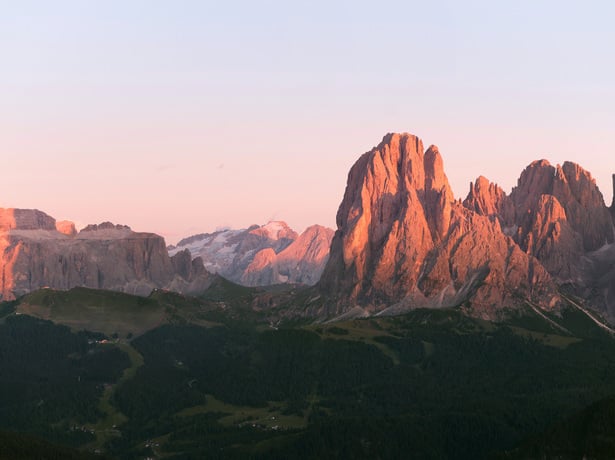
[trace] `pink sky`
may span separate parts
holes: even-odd
[[[4,59],[0,82],[0,149],[3,159],[2,207],[38,208],[59,219],[70,219],[82,225],[108,220],[164,235],[170,243],[189,235],[225,226],[242,227],[275,219],[285,220],[298,231],[315,222],[332,227],[351,164],[390,131],[408,131],[439,147],[456,197],[465,197],[470,181],[483,174],[509,192],[523,168],[534,159],[545,158],[556,164],[570,159],[591,171],[608,203],[612,200],[611,174],[615,172],[615,64],[608,58],[615,35],[607,13],[564,3],[521,2],[505,7],[475,1],[458,8],[454,2],[430,5],[407,2],[310,4],[279,2],[216,4],[186,1],[181,9],[164,2],[86,4],[61,0],[52,6],[22,2],[9,5],[0,19],[0,51]]]

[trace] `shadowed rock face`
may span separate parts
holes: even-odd
[[[574,293],[578,296],[584,299],[593,307],[599,310],[613,321],[615,320],[615,244],[611,244],[591,253],[585,254],[582,258],[578,260],[578,264],[582,267],[582,278],[580,282],[573,286]]]
[[[96,226],[89,226],[77,234],[72,231],[70,225],[57,225],[63,232],[57,231],[55,219],[37,210],[2,209],[0,213],[0,265],[1,269],[0,292],[3,300],[11,299],[45,286],[58,289],[68,289],[79,286],[120,291],[147,296],[154,288],[166,288],[188,293],[206,289],[211,277],[199,262],[193,263],[188,255],[189,266],[181,260],[185,255],[179,254],[173,258],[169,257],[163,238],[155,234],[132,232],[127,226],[117,226],[107,223]]]
[[[337,215],[337,231],[332,243],[330,257],[320,283],[321,292],[329,299],[328,314],[338,314],[358,305],[373,311],[379,311],[394,303],[403,303],[408,307],[470,305],[475,314],[486,317],[494,317],[502,306],[515,306],[520,296],[530,299],[545,308],[551,308],[557,301],[556,287],[548,273],[536,259],[524,252],[502,232],[499,219],[493,216],[503,207],[511,208],[500,191],[482,181],[475,187],[487,190],[486,197],[476,193],[471,203],[488,214],[482,215],[456,202],[443,169],[442,159],[435,145],[424,152],[421,140],[411,134],[388,134],[379,145],[359,158],[349,173],[346,190]]]
[[[612,175],[613,189],[613,196],[612,203],[610,209],[611,215],[614,223],[615,225],[615,174]]]

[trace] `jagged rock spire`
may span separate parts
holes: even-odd
[[[387,134],[379,145],[360,157],[350,170],[346,190],[337,215],[337,231],[332,243],[330,258],[320,283],[321,290],[329,300],[330,313],[339,313],[358,305],[377,311],[399,301],[410,307],[467,305],[479,316],[493,317],[499,308],[514,305],[513,296],[526,296],[546,307],[552,306],[557,300],[554,284],[546,271],[535,258],[526,254],[502,232],[499,221],[467,209],[455,200],[444,171],[442,159],[436,146],[432,146],[424,153],[422,141],[418,137],[407,134]]]

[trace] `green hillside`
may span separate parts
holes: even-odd
[[[69,326],[74,330],[89,330],[103,333],[109,336],[116,335],[123,338],[131,334],[136,336],[165,322],[165,309],[163,304],[153,299],[116,292],[82,288],[74,288],[68,291],[60,291],[49,289],[42,289],[27,295],[20,300],[16,310],[20,314],[25,314],[52,321]]]

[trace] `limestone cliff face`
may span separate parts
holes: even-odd
[[[479,176],[475,182],[470,184],[470,189],[468,195],[463,203],[465,207],[481,215],[492,217],[498,217],[503,226],[509,226],[514,220],[514,206],[511,200],[501,188],[496,184],[490,182],[483,176]]]
[[[330,258],[323,276],[323,289],[333,293],[341,293],[351,301],[372,301],[378,304],[405,297],[417,284],[423,260],[441,238],[440,228],[445,229],[448,224],[447,214],[443,210],[451,207],[452,198],[446,177],[440,174],[435,175],[433,166],[428,182],[422,143],[416,136],[389,134],[378,147],[360,157],[350,171],[344,197],[338,211],[336,220],[338,229],[332,243]],[[438,153],[435,149],[429,151],[430,165],[435,165]]]
[[[602,246],[597,250],[586,253],[582,258],[578,259],[577,265],[581,268],[581,273],[580,280],[573,286],[573,290],[576,295],[588,301],[589,305],[600,310],[613,321],[615,321],[615,242],[607,245]],[[613,175],[613,192],[614,190],[613,202],[609,210],[615,222],[615,175]]]
[[[319,225],[314,225],[309,227],[292,243],[277,255],[276,262],[279,268],[279,272],[282,276],[287,277],[288,282],[309,285],[314,285],[319,281],[329,256],[329,250],[334,232],[332,229]]]
[[[492,318],[500,307],[515,305],[517,296],[526,297],[546,308],[551,308],[557,301],[556,288],[547,272],[535,258],[521,251],[514,241],[503,233],[498,218],[491,216],[501,205],[502,194],[493,188],[488,200],[474,200],[473,204],[490,212],[483,216],[455,201],[443,168],[442,159],[437,148],[433,145],[424,152],[421,140],[411,134],[388,134],[379,145],[359,158],[349,173],[347,187],[337,215],[337,231],[332,243],[330,257],[321,280],[320,289],[329,300],[329,313],[339,313],[358,305],[377,312],[394,303],[402,303],[409,307],[470,305],[473,313]],[[485,188],[485,181],[480,181],[479,187]]]
[[[288,281],[286,279],[281,279],[278,267],[276,263],[277,255],[273,248],[266,248],[257,252],[252,260],[241,276],[241,284],[248,286],[270,285]]]
[[[51,231],[56,230],[56,224],[55,219],[40,211],[36,210],[15,209],[11,208],[5,209],[0,207],[0,232],[6,232],[14,229],[23,230],[46,230]]]
[[[584,254],[582,236],[572,227],[567,219],[566,211],[558,200],[552,195],[542,195],[534,208],[529,214],[529,218],[524,220],[525,227],[521,227],[517,234],[520,246],[528,253],[534,255],[553,276],[561,282],[575,279],[578,275],[578,270],[580,257]]]
[[[77,234],[58,232],[54,218],[36,210],[2,209],[0,213],[0,292],[3,300],[11,299],[45,286],[58,289],[68,289],[78,286],[121,291],[145,296],[155,288],[172,288],[181,292],[188,292],[207,285],[210,275],[199,264],[178,270],[179,264],[169,257],[163,238],[155,234],[134,232],[127,227],[106,223],[96,226],[89,226]]]
[[[540,160],[532,163],[524,170],[510,196],[494,189],[491,183],[488,188],[486,179],[479,178],[463,204],[482,215],[496,216],[504,227],[506,233],[512,236],[523,251],[536,257],[559,283],[583,283],[586,276],[584,264],[580,263],[582,257],[614,241],[614,231],[612,219],[602,197],[591,174],[576,164],[567,161],[561,166],[552,166],[547,160]]]
[[[552,166],[545,159],[531,163],[522,173],[517,185],[513,190],[510,197],[515,206],[515,223],[520,227],[516,238],[524,250],[528,249],[526,242],[533,226],[532,222],[534,211],[538,209],[543,194],[553,196],[559,203],[564,211],[566,220],[572,230],[579,236],[581,245],[578,249],[584,252],[594,251],[606,244],[612,243],[615,237],[613,229],[613,224],[603,198],[591,174],[575,163],[566,162],[561,166]],[[536,240],[536,235],[529,237],[532,241]]]

